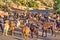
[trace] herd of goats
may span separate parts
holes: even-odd
[[[50,30],[51,30],[53,36],[53,33],[56,37],[56,35],[55,31],[58,30],[56,31],[60,31],[60,13],[51,13],[47,12],[46,14],[38,13],[40,12],[32,13],[30,11],[30,13],[27,11],[25,11],[21,14],[17,13],[17,10],[16,13],[9,14],[9,16],[4,16],[4,17],[3,19],[0,14],[0,18],[0,26],[2,30],[2,34],[6,36],[8,36],[8,30],[10,30],[12,37],[14,35],[14,31],[15,27],[21,28],[20,29],[22,33],[22,36],[24,36],[24,38],[28,39],[30,33],[32,38],[33,38],[33,34],[35,34],[38,39],[39,31],[38,33],[39,27],[40,27],[42,31],[42,36],[44,36],[44,32],[46,37],[49,29]],[[13,16],[13,14],[14,14],[14,15]],[[19,17],[19,15],[20,15],[20,16]]]

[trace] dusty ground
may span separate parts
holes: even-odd
[[[10,35],[6,36],[3,36],[0,30],[0,40],[25,40],[22,36],[20,30],[18,29],[16,29],[14,33],[14,36],[12,36],[8,33]],[[34,38],[31,38],[31,35],[28,40],[60,40],[60,32],[59,34],[58,32],[56,37],[52,36],[51,37],[51,33],[50,35],[49,32],[47,37],[42,37],[41,35],[41,31],[39,31],[39,38],[37,39],[35,35]]]

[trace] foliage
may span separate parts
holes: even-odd
[[[34,9],[38,9],[39,6],[37,2],[36,3],[37,0],[32,1],[34,0],[3,0],[1,1],[0,2],[0,9],[6,9],[13,3],[17,4],[18,5],[22,5],[28,7],[33,7]],[[48,2],[44,2],[44,0],[39,0],[41,3],[47,7],[52,7],[54,8],[55,11],[60,11],[60,0],[55,0],[54,1],[54,6],[52,6],[52,4],[47,1]],[[5,4],[6,7],[3,7],[5,2],[6,6]],[[55,1],[57,1],[57,3],[55,3]],[[47,9],[49,8],[45,8]]]
[[[15,1],[15,3],[20,4],[18,5],[23,5],[27,7],[32,7],[37,9],[38,7],[38,3],[37,2],[32,0],[28,1],[27,0],[23,0],[19,1],[21,0],[16,0],[16,1],[14,0],[13,3]]]
[[[54,4],[53,9],[54,7],[55,12],[60,12],[60,0],[54,0]]]
[[[3,0],[1,1],[0,2],[0,10],[7,11],[8,11],[8,9],[9,5],[13,3],[11,0],[10,1],[8,0]]]
[[[4,5],[4,2],[0,1],[0,6]]]
[[[52,7],[53,6],[51,2],[46,1],[46,3],[44,0],[40,0],[40,2],[44,5],[48,7]]]
[[[38,7],[38,3],[34,1],[30,0],[32,1],[30,1],[27,3],[28,7],[34,7],[36,10]]]

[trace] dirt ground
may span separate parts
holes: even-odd
[[[6,36],[3,36],[0,29],[0,40],[25,40],[22,36],[20,30],[18,29],[16,29],[14,33],[14,36],[12,36],[8,33],[10,35]],[[49,32],[47,37],[42,37],[42,35],[41,37],[42,33],[43,32],[39,31],[39,37],[37,39],[35,35],[34,34],[34,38],[31,38],[31,36],[29,36],[28,40],[60,40],[60,33],[56,33],[56,37],[52,36],[51,33],[50,34]]]

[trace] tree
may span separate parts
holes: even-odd
[[[27,2],[27,6],[29,7],[33,7],[34,9],[38,9],[38,3],[36,1],[30,0],[32,1]]]
[[[54,0],[54,4],[53,9],[54,7],[55,12],[60,12],[60,0]]]
[[[53,7],[53,3],[51,3],[54,1],[52,0],[52,2],[50,0],[48,3],[48,0],[43,1],[45,0],[39,0],[45,7],[46,5],[46,9],[49,9]]]
[[[1,1],[0,2],[0,10],[4,11],[8,11],[9,10],[9,6],[13,3],[12,0],[3,0]]]

